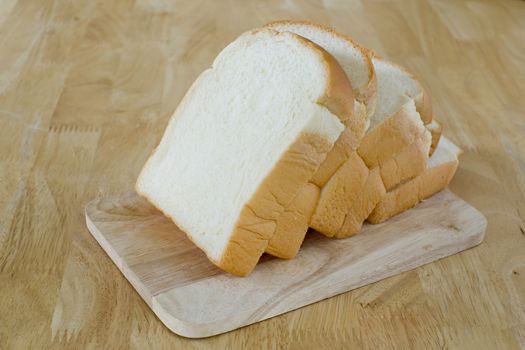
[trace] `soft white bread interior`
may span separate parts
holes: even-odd
[[[371,60],[366,50],[358,45],[350,38],[340,34],[329,28],[304,21],[279,21],[268,23],[267,27],[282,32],[292,32],[308,39],[322,47],[337,59],[347,76],[352,86],[355,98],[354,105],[354,115],[345,123],[346,127],[325,160],[311,179],[311,183],[322,189],[331,178],[353,154],[357,157],[355,151],[368,126],[369,115],[373,113],[375,102],[375,92],[376,86],[374,70]],[[319,196],[298,196],[292,205],[285,210],[285,215],[277,221],[276,231],[269,243],[267,253],[283,258],[289,258],[296,254],[308,228],[309,215],[306,219],[303,212],[298,210],[308,208],[315,208]],[[361,172],[369,172],[365,164],[361,161]],[[329,190],[323,190],[322,198],[329,193],[329,198],[333,193]],[[309,200],[314,202],[298,204],[299,200]],[[311,193],[311,189],[305,188],[304,193]],[[297,222],[301,225],[294,226]],[[335,189],[334,185],[329,186]]]
[[[394,63],[384,59],[372,50],[368,50],[368,53],[371,58],[375,71],[377,83],[377,102],[375,111],[370,120],[371,127],[378,125],[387,118],[398,112],[401,106],[405,104],[408,99],[414,100],[416,108],[424,124],[429,124],[432,120],[432,111],[430,97],[426,90],[415,76],[405,68]]]
[[[349,81],[340,66],[326,51],[297,35],[261,29],[245,33],[229,45],[217,56],[211,68],[202,73],[189,90],[172,117],[159,145],[145,165],[136,184],[136,190],[172,219],[206,254],[213,263],[225,270],[237,275],[246,275],[251,271],[264,251],[275,229],[275,222],[318,168],[344,128],[344,122],[352,115],[354,98]]]
[[[423,173],[412,179],[399,185],[385,194],[370,215],[368,221],[372,223],[379,223],[414,206],[421,201],[444,189],[450,182],[456,171],[458,164],[458,157],[462,152],[460,148],[443,136],[441,136],[438,146],[433,154],[428,161],[428,167]]]

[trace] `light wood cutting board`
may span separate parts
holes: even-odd
[[[449,191],[445,190],[406,212],[378,225],[365,225],[361,234],[342,240],[328,239],[314,232],[309,233],[297,257],[292,260],[280,260],[265,255],[250,276],[243,278],[230,275],[213,266],[205,256],[173,223],[140,197],[132,193],[120,196],[102,198],[89,203],[86,208],[86,222],[90,232],[161,321],[173,332],[188,337],[205,337],[225,332],[272,317],[414,268],[472,247],[483,241],[487,221],[482,214]]]

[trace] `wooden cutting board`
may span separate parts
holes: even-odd
[[[314,232],[309,233],[297,257],[292,260],[281,260],[265,255],[250,276],[242,278],[225,273],[210,263],[202,252],[168,219],[143,199],[132,193],[120,196],[103,198],[90,202],[86,208],[86,222],[90,232],[161,321],[173,332],[188,337],[205,337],[225,332],[260,321],[414,268],[472,247],[482,242],[487,222],[482,214],[449,191],[445,190],[406,212],[378,225],[365,225],[361,234],[342,240],[329,239]]]

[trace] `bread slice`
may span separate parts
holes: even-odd
[[[332,56],[310,41],[291,33],[280,33],[267,29],[259,29],[244,34],[226,47],[215,59],[211,68],[202,73],[189,90],[173,115],[158,146],[143,168],[136,185],[136,190],[173,220],[217,267],[241,276],[249,274],[261,256],[274,232],[277,220],[302,187],[307,183],[323,161],[344,128],[344,122],[353,115],[353,96],[351,86],[342,69]]]
[[[281,32],[292,32],[308,39],[324,48],[338,60],[352,85],[355,99],[354,104],[354,116],[346,124],[346,128],[340,136],[332,150],[312,178],[310,182],[322,189],[335,172],[353,155],[357,157],[355,151],[368,126],[369,115],[373,113],[375,106],[375,91],[376,87],[375,76],[371,60],[366,50],[358,45],[350,38],[340,34],[329,28],[304,21],[275,21],[266,26]],[[319,196],[304,196],[298,195],[291,206],[285,210],[285,215],[277,221],[276,232],[270,241],[266,251],[271,254],[283,258],[291,258],[297,253],[307,230],[311,212],[306,219],[304,213],[298,209],[315,209]],[[362,172],[369,172],[362,160],[360,164]],[[311,186],[307,185],[303,192],[312,194]],[[308,199],[310,203],[298,203]],[[323,194],[327,192],[323,188]]]
[[[428,166],[426,170],[415,178],[403,183],[386,193],[372,212],[367,221],[373,223],[380,223],[395,215],[400,213],[414,206],[421,201],[429,197],[447,187],[455,173],[458,165],[458,158],[462,151],[456,145],[446,138],[442,136],[434,154],[428,159]]]
[[[426,168],[431,142],[431,132],[425,127],[425,123],[430,123],[432,117],[429,97],[426,91],[410,72],[399,66],[383,59],[372,51],[368,51],[374,66],[377,84],[377,103],[375,112],[371,119],[370,126],[357,151],[370,171],[366,184],[347,197],[348,202],[342,207],[350,209],[344,214],[337,210],[338,216],[331,218],[332,226],[321,225],[330,219],[324,216],[335,203],[334,198],[323,198],[325,192],[321,192],[320,201],[312,217],[311,227],[330,237],[344,238],[357,233],[385,192],[406,181],[422,173]],[[342,168],[340,172],[345,172],[349,177],[348,171]],[[345,176],[337,173],[333,177]],[[379,183],[378,172],[383,186]]]
[[[314,176],[312,182],[322,188],[318,203],[310,221],[311,227],[328,236],[341,238],[356,233],[386,190],[384,184],[390,188],[424,171],[430,148],[430,133],[424,128],[424,123],[432,120],[429,96],[419,82],[406,69],[386,61],[372,51],[364,49],[347,37],[337,33],[332,29],[305,22],[290,21],[270,23],[280,31],[290,31],[308,38],[326,49],[340,62],[353,86],[355,97],[375,96],[355,103],[356,106],[369,105],[373,122],[358,151],[365,162],[357,160],[358,155],[352,156],[354,149],[351,143],[337,142],[334,151],[341,145],[339,153],[332,151],[330,155],[337,154],[339,162],[332,162],[340,167],[329,167],[323,164],[317,174],[326,169],[322,177]],[[279,247],[271,241],[272,254],[283,257],[298,251],[298,247]],[[364,52],[374,67],[369,75],[374,77],[373,83],[366,82],[363,66],[367,60],[361,57]],[[307,230],[304,226],[295,230],[289,230],[289,235],[294,235],[302,230]],[[375,71],[376,64],[379,70],[380,78]],[[351,135],[348,139],[356,140],[359,138]],[[370,172],[368,168],[374,169],[377,166],[379,170]],[[340,163],[347,158],[349,163]],[[344,140],[344,132],[339,139]],[[419,114],[418,109],[423,113],[424,117]],[[377,103],[385,105],[375,107]],[[304,231],[299,235],[304,238]]]
[[[331,237],[337,232],[342,225],[346,214],[350,209],[357,196],[364,187],[370,172],[363,161],[355,151],[351,156],[331,178],[321,191],[321,196],[310,221],[310,226],[319,232]]]

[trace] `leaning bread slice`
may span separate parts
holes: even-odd
[[[325,160],[311,179],[311,183],[322,189],[332,176],[352,155],[358,157],[355,151],[368,125],[368,120],[375,107],[375,76],[371,60],[366,50],[358,45],[350,38],[340,34],[329,28],[304,21],[275,21],[266,26],[281,32],[292,32],[308,39],[324,48],[338,60],[345,72],[352,86],[355,98],[354,105],[354,116],[345,123],[346,127]],[[290,258],[296,254],[306,233],[311,213],[305,218],[305,212],[298,209],[315,209],[319,196],[308,195],[298,195],[292,204],[285,210],[285,214],[277,221],[276,232],[270,241],[266,251],[271,254],[282,258]],[[361,169],[354,170],[356,177],[359,170],[369,172],[365,164],[361,161]],[[308,184],[301,192],[305,194],[313,192]],[[352,181],[352,177],[345,179]],[[303,202],[307,200],[311,201],[309,203]],[[330,188],[336,188],[332,184]]]
[[[343,130],[343,122],[352,115],[353,97],[350,84],[338,63],[324,50],[303,38],[290,33],[280,33],[266,28],[245,33],[225,48],[214,61],[212,67],[201,74],[189,90],[170,120],[161,142],[143,168],[136,185],[136,190],[172,219],[207,256],[217,266],[236,275],[247,275],[253,269],[266,247],[275,230],[275,222],[300,190],[311,178]]]
[[[440,130],[432,125],[432,113],[429,95],[418,80],[406,69],[382,58],[370,49],[369,54],[373,62],[377,84],[377,104],[375,112],[371,119],[370,127],[368,132],[363,139],[358,149],[359,155],[371,170],[367,184],[351,196],[353,199],[344,218],[338,217],[338,222],[342,221],[344,225],[323,234],[339,238],[351,236],[359,231],[364,221],[370,214],[385,192],[406,181],[420,174],[426,169],[428,157],[431,152],[432,139],[439,139]],[[384,187],[378,185],[377,173],[374,169],[379,169],[379,174]],[[313,217],[324,209],[319,206]]]
[[[421,201],[444,189],[450,182],[456,171],[458,164],[458,158],[462,151],[448,139],[442,136],[434,154],[429,158],[427,169],[421,174],[415,178],[399,185],[385,194],[367,219],[372,223],[379,223],[414,206]]]

